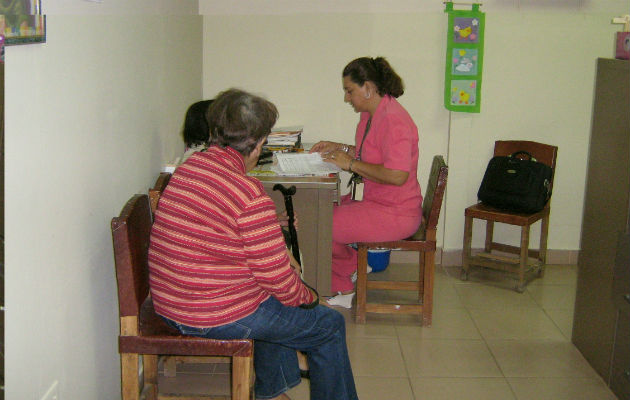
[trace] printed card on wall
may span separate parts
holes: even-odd
[[[483,49],[485,21],[485,14],[479,11],[479,4],[472,4],[472,10],[453,10],[453,2],[447,2],[445,11],[448,15],[447,52],[446,56],[444,104],[448,110],[460,112],[480,113],[480,107],[483,58]]]
[[[450,81],[451,86],[450,89],[451,96],[448,103],[452,106],[473,107],[477,105],[477,80],[458,80],[454,79]],[[453,110],[457,112],[461,110]],[[466,111],[465,109],[460,111]]]

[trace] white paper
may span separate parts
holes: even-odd
[[[342,170],[334,164],[323,161],[319,153],[276,153],[277,164],[271,168],[279,175],[288,176],[315,175],[327,175],[331,173],[337,173]]]

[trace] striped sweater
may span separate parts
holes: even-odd
[[[155,309],[158,314],[185,325],[203,328],[222,325],[236,321],[253,313],[262,302],[272,296],[288,307],[313,302],[313,296],[290,266],[285,244],[277,218],[274,204],[257,179],[246,175],[243,157],[233,149],[213,146],[204,152],[194,154],[176,170],[160,199],[151,233],[149,253],[149,282]]]

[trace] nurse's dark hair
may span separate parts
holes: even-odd
[[[367,81],[372,81],[376,86],[380,96],[388,95],[397,98],[404,93],[404,85],[402,79],[393,69],[386,59],[382,57],[370,58],[372,57],[361,57],[350,62],[343,70],[342,77],[349,77],[355,83],[361,86]]]
[[[239,89],[232,88],[218,94],[208,109],[206,115],[210,132],[209,145],[217,145],[221,147],[231,147],[246,157],[253,151],[260,140],[268,136],[278,117],[278,112],[275,105],[263,98]]]

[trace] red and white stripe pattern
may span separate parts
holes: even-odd
[[[257,179],[246,175],[242,155],[230,148],[213,147],[204,152],[196,153],[177,169],[160,199],[151,233],[149,256],[150,287],[155,309],[157,313],[177,322],[194,327],[213,327],[236,321],[254,312],[260,303],[272,295],[285,305],[292,306],[313,302],[313,297],[290,266],[285,243],[277,218],[274,204]]]

